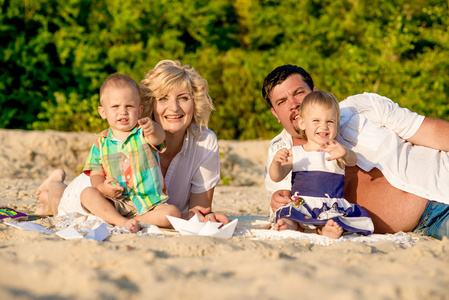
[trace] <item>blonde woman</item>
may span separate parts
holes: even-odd
[[[166,151],[160,154],[160,165],[165,182],[169,198],[167,202],[176,206],[181,212],[183,218],[187,219],[197,214],[202,221],[217,221],[228,224],[229,220],[224,214],[216,214],[211,211],[214,189],[220,179],[219,153],[217,138],[213,131],[207,128],[209,117],[213,107],[212,100],[208,93],[207,81],[192,67],[184,65],[177,61],[163,60],[148,72],[140,84],[140,91],[144,108],[143,117],[148,116],[161,125],[166,134]],[[83,174],[74,179],[67,187],[64,183],[65,175],[63,170],[57,169],[51,174],[38,189],[36,194],[38,198],[39,207],[36,213],[52,215],[60,215],[76,211],[83,214],[87,214],[80,203],[80,196],[84,189],[90,185],[89,178]]]

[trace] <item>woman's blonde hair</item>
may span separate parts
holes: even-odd
[[[307,95],[303,100],[300,107],[299,112],[299,116],[303,118],[305,113],[306,113],[309,106],[314,105],[320,105],[328,109],[334,109],[336,114],[337,120],[336,119],[337,125],[337,136],[340,132],[340,120],[341,116],[340,109],[338,101],[331,93],[324,91],[313,91]],[[300,130],[301,138],[307,141],[307,137],[304,130]]]
[[[208,84],[194,68],[187,65],[182,66],[179,61],[167,60],[162,60],[151,70],[147,73],[139,85],[141,94],[142,102],[144,109],[142,116],[147,117],[154,118],[153,113],[153,106],[156,99],[168,94],[171,90],[178,89],[188,89],[193,98],[194,104],[194,114],[192,122],[189,126],[189,129],[193,134],[192,125],[198,125],[200,132],[203,128],[207,128],[209,118],[211,112],[214,108],[211,97],[208,92]]]

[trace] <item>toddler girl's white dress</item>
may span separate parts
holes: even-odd
[[[328,220],[332,219],[342,227],[345,231],[359,234],[368,235],[373,232],[374,226],[368,212],[360,206],[356,204],[352,204],[343,198],[344,180],[344,169],[339,166],[336,160],[328,161],[325,158],[328,153],[314,151],[308,152],[304,150],[302,146],[294,146],[292,149],[293,156],[292,181],[292,202],[279,208],[276,212],[276,221],[281,218],[289,219],[298,223],[304,228],[313,229],[321,225],[325,225]]]

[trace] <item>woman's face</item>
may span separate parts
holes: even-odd
[[[192,121],[194,113],[194,104],[193,97],[187,89],[171,90],[168,94],[156,98],[153,105],[154,118],[156,122],[162,126],[166,133],[178,134],[184,134]]]

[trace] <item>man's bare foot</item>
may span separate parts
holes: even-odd
[[[124,227],[128,228],[131,232],[131,233],[135,233],[141,230],[141,227],[138,221],[134,219],[129,219],[125,222]]]
[[[55,169],[49,176],[37,189],[35,196],[39,199],[41,194],[45,191],[49,192],[50,186],[53,182],[59,182],[63,183],[66,177],[66,172],[62,169]]]
[[[321,232],[319,229],[318,232],[319,234],[332,238],[337,239],[341,236],[343,232],[343,228],[334,221],[335,220],[329,219],[325,225],[321,228]]]
[[[291,220],[283,218],[280,218],[276,223],[274,229],[278,231],[289,230],[295,230],[295,232],[298,228],[298,223],[295,222]]]

